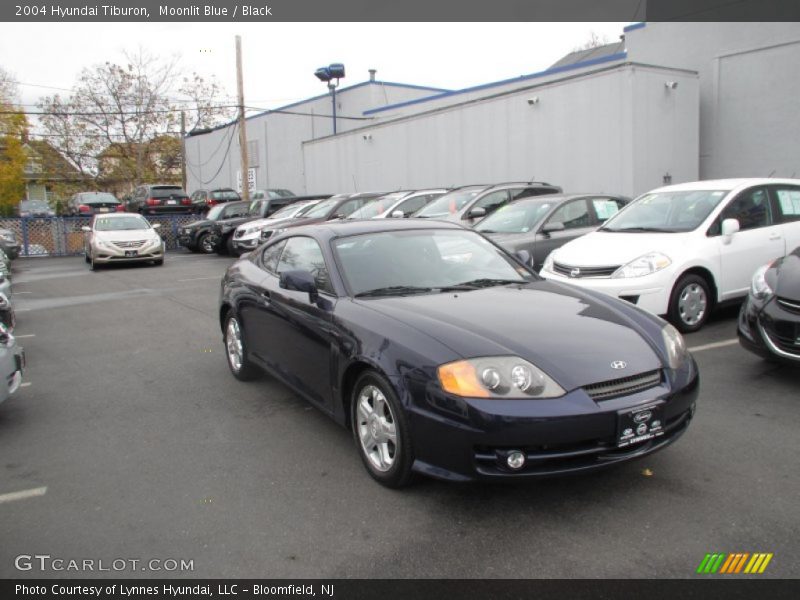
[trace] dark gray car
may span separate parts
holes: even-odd
[[[562,188],[543,182],[519,182],[517,183],[502,183],[491,185],[471,185],[458,188],[434,200],[411,216],[418,218],[430,218],[455,222],[468,227],[473,225],[502,206],[518,199],[542,195],[556,194],[562,192]]]
[[[549,253],[562,245],[595,229],[631,200],[625,197],[602,194],[558,194],[528,198],[505,205],[479,222],[473,229],[486,235],[509,252],[513,253],[525,250],[530,254],[533,267],[538,271]]]

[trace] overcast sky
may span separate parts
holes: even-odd
[[[247,106],[273,108],[325,92],[325,86],[312,75],[315,69],[333,62],[345,63],[347,75],[341,86],[352,85],[367,80],[369,68],[376,68],[378,80],[456,89],[541,71],[590,38],[593,32],[610,42],[618,40],[626,23],[256,23],[73,23],[1,23],[0,28],[0,65],[16,77],[23,105],[34,105],[42,95],[69,92],[52,88],[71,88],[82,68],[107,61],[123,63],[125,51],[135,51],[140,47],[163,57],[179,56],[182,70],[207,76],[215,74],[232,97],[236,92],[234,35],[242,35],[244,66],[245,98]]]

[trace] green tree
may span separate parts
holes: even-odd
[[[24,170],[27,158],[23,145],[23,141],[27,133],[27,121],[25,115],[16,104],[16,87],[13,79],[8,72],[0,67],[0,214],[11,215],[19,201],[24,197],[25,191]]]

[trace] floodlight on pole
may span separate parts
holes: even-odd
[[[336,88],[338,87],[340,79],[345,77],[345,68],[343,64],[339,63],[333,63],[325,67],[318,68],[314,74],[319,80],[326,83],[332,98],[332,108],[333,130],[334,136],[337,132],[336,121]]]

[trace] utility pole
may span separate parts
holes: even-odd
[[[185,111],[181,110],[181,115],[180,131],[181,139],[181,175],[182,187],[184,191],[186,191],[187,185],[187,181],[186,166],[187,162],[186,151],[186,144],[185,140],[186,136]]]
[[[239,132],[242,190],[242,199],[249,202],[250,198],[249,189],[249,164],[247,148],[247,140],[244,101],[242,64],[241,49],[241,36],[236,34],[236,56],[237,78],[239,117]]]

